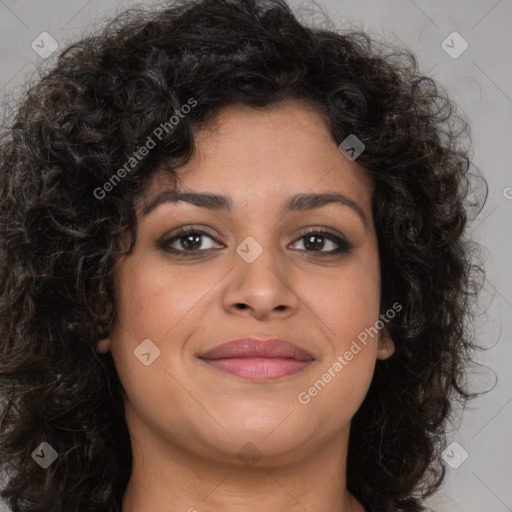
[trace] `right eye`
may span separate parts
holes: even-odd
[[[193,256],[197,255],[213,248],[214,247],[203,247],[202,237],[207,237],[214,241],[215,241],[214,237],[205,231],[194,228],[186,228],[182,228],[171,237],[163,240],[158,244],[160,249],[180,257]]]

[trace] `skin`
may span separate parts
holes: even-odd
[[[306,105],[290,100],[262,110],[236,104],[222,110],[213,124],[196,132],[196,150],[191,160],[178,170],[181,190],[222,194],[233,199],[233,211],[210,210],[183,202],[165,202],[145,216],[141,209],[172,184],[163,172],[156,173],[137,206],[138,234],[133,253],[119,260],[114,270],[119,312],[109,338],[99,341],[98,352],[110,350],[128,398],[125,403],[127,425],[131,434],[134,466],[123,502],[123,512],[183,511],[276,512],[289,511],[364,512],[362,505],[346,490],[346,462],[350,422],[368,391],[377,359],[385,359],[393,353],[393,343],[385,326],[307,405],[298,402],[298,393],[308,390],[364,330],[379,320],[380,270],[376,235],[371,212],[372,181],[365,168],[343,156],[319,113]],[[254,382],[224,373],[202,362],[197,355],[221,343],[248,335],[282,337],[311,352],[316,361],[298,373],[270,382]],[[281,205],[294,193],[340,192],[351,199],[362,209],[367,225],[354,210],[337,202],[307,211],[282,214]],[[180,258],[159,247],[159,240],[172,238],[181,225],[207,230],[199,247],[203,254]],[[305,228],[327,228],[353,244],[352,251],[316,259],[314,254],[331,252],[338,244],[320,235],[319,248],[307,251]],[[133,353],[144,339],[149,339],[160,349],[160,355],[147,367]],[[264,252],[249,264],[235,250],[248,235],[255,239]],[[251,461],[241,459],[239,451],[249,442],[260,458]],[[191,249],[178,236],[171,246],[183,252]]]

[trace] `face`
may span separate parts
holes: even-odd
[[[379,321],[380,271],[376,236],[371,211],[372,182],[366,170],[340,152],[320,114],[296,102],[287,102],[259,111],[243,105],[233,105],[220,112],[215,124],[196,133],[196,151],[187,165],[177,170],[180,192],[223,195],[230,204],[229,210],[218,200],[204,206],[172,198],[170,180],[157,172],[137,207],[138,227],[137,240],[133,252],[117,262],[115,274],[119,313],[110,337],[100,342],[98,352],[110,350],[127,395],[125,407],[130,434],[158,446],[222,461],[236,461],[249,443],[271,463],[290,461],[313,452],[328,440],[346,440],[352,418],[368,391],[377,358],[388,358],[394,348],[385,328],[361,343],[361,334]],[[285,339],[310,354],[309,362],[236,359],[236,364],[215,364],[201,356],[226,341],[249,337]],[[291,198],[303,194],[340,194],[342,201],[297,200],[288,208]]]

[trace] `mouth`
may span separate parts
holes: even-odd
[[[220,345],[200,355],[200,359],[210,366],[222,372],[231,374],[248,380],[260,382],[278,379],[298,373],[313,363],[315,359],[309,352],[285,340],[277,338],[267,339],[261,339],[250,337],[231,341]]]

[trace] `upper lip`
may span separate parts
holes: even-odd
[[[219,345],[203,353],[199,357],[203,359],[249,358],[259,357],[260,358],[289,358],[301,361],[309,361],[315,359],[309,352],[290,342],[279,338],[271,338],[265,339],[253,337],[246,337],[239,339],[233,340]]]

